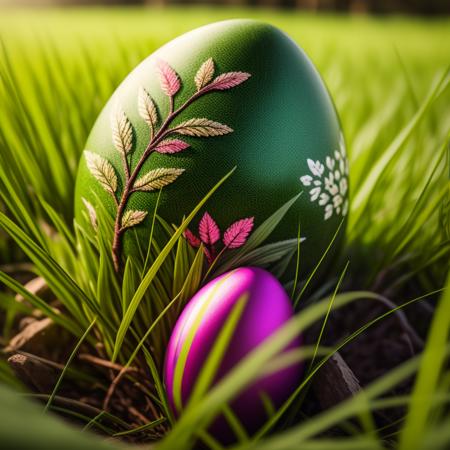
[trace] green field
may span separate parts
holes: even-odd
[[[299,441],[307,448],[396,448],[398,435],[401,448],[446,448],[449,442],[448,392],[450,372],[445,368],[450,326],[450,295],[443,293],[449,268],[450,250],[449,138],[450,134],[450,18],[427,20],[418,18],[318,15],[262,10],[190,8],[152,9],[86,9],[56,10],[0,10],[0,212],[0,265],[0,282],[10,289],[0,289],[0,323],[3,327],[1,346],[7,343],[19,316],[28,312],[15,306],[10,292],[22,289],[11,281],[16,265],[31,260],[37,274],[42,275],[65,307],[60,323],[79,339],[91,323],[105,344],[108,357],[121,319],[108,331],[94,321],[95,309],[88,303],[79,309],[78,300],[84,295],[95,303],[112,275],[106,270],[103,280],[95,276],[97,250],[92,250],[91,260],[81,254],[90,244],[73,230],[73,193],[78,160],[91,127],[106,101],[127,73],[154,50],[177,35],[210,22],[239,17],[251,17],[272,23],[286,32],[307,52],[326,82],[340,117],[350,159],[351,203],[346,248],[335,270],[303,291],[304,283],[299,283],[299,291],[311,300],[299,313],[306,315],[322,304],[319,323],[326,314],[331,295],[347,260],[350,266],[337,296],[331,296],[336,305],[368,295],[382,295],[397,305],[427,295],[427,308],[437,312],[417,325],[417,317],[409,320],[423,339],[429,337],[421,358],[413,359],[392,372],[387,370],[367,388],[367,398],[362,395],[288,428],[293,411],[277,418],[276,435],[257,442],[243,440],[241,448],[298,448]],[[168,433],[160,448],[189,447],[198,436],[212,449],[216,443],[201,430],[203,416],[212,412],[233,395],[229,387],[219,386],[214,395],[193,405],[190,416],[159,430],[160,434],[139,434],[144,441],[158,439]],[[393,396],[400,406],[412,402],[399,419],[399,426],[384,431],[374,418],[374,411],[387,405],[378,398],[416,371],[420,373],[409,397]],[[0,435],[8,441],[21,426],[19,409],[28,407],[18,403],[16,416],[0,405]],[[136,334],[126,339],[120,364],[125,365],[147,329],[134,322]],[[169,303],[170,298],[161,298],[157,311],[142,309],[142,314],[153,322]],[[109,417],[101,431],[106,434],[128,430]],[[13,385],[16,381],[0,358],[0,381]],[[42,447],[58,438],[35,427],[34,438],[42,441]],[[112,318],[119,310],[126,289],[120,285],[116,303],[109,306]],[[151,367],[146,352],[137,364],[148,365],[156,383],[160,367]],[[163,332],[157,327],[152,343],[158,350]],[[340,430],[339,439],[330,440],[329,430]],[[165,399],[161,398],[158,412],[165,417]],[[303,393],[293,398],[294,406],[303,400]],[[244,384],[244,371],[235,379]],[[249,367],[257,368],[257,361],[249,361]],[[80,419],[90,423],[92,414]],[[349,336],[359,325],[347,331]]]
[[[38,130],[46,151],[57,143],[69,157],[68,175],[73,179],[77,159],[90,128],[109,95],[129,71],[152,51],[179,34],[207,23],[234,17],[251,17],[270,22],[285,31],[306,51],[321,73],[332,95],[341,119],[352,165],[352,193],[356,192],[370,169],[403,127],[409,123],[436,79],[446,70],[450,53],[446,43],[449,33],[449,19],[430,21],[400,17],[382,18],[321,16],[265,11],[191,8],[179,10],[142,10],[138,9],[49,11],[45,10],[21,11],[3,10],[0,19],[0,32],[24,100],[33,117],[44,105],[52,117],[51,123],[39,124]],[[409,199],[414,201],[420,189],[419,180],[423,179],[431,157],[437,153],[448,133],[450,119],[448,95],[427,113],[403,157],[411,159],[413,164],[402,164],[402,170],[388,170],[382,181],[386,186],[397,183],[396,198],[400,199],[402,190],[407,188]],[[389,206],[381,195],[371,206],[379,212],[374,219],[390,224],[399,216],[390,198]],[[65,209],[67,219],[72,212],[72,182],[57,190],[64,195],[64,201],[57,206]],[[59,142],[49,142],[48,129],[55,126],[55,119],[59,129],[67,119],[72,126],[62,128]],[[18,108],[14,101],[9,105],[8,91],[6,100],[0,106],[5,121],[14,120],[6,108]],[[10,128],[3,120],[3,130],[20,134],[19,125]],[[54,192],[47,180],[41,180],[46,186],[39,186],[43,191]],[[371,221],[371,230],[366,230],[365,241],[377,230]],[[42,115],[35,120],[44,120]]]

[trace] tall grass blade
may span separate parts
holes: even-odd
[[[221,185],[231,176],[235,169],[234,168],[223,177],[209,192],[197,205],[194,209],[183,222],[159,254],[137,288],[136,292],[132,299],[122,320],[117,333],[112,360],[115,361],[118,355],[127,331],[130,325],[140,303],[148,287],[175,244],[194,217],[206,202]]]
[[[448,345],[450,333],[450,276],[449,274],[445,290],[438,303],[431,326],[419,371],[412,394],[410,407],[407,415],[405,424],[401,432],[399,450],[410,450],[418,448],[422,445],[421,438],[425,435],[427,427],[431,418],[432,410],[432,403],[424,403],[424,400],[432,397],[437,388],[439,380],[445,367],[445,362],[448,355]]]

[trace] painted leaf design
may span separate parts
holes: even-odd
[[[251,74],[244,72],[228,72],[222,74],[218,76],[208,85],[207,90],[226,90],[237,86],[247,80],[251,75]]]
[[[214,73],[215,68],[213,59],[210,58],[203,63],[195,76],[195,83],[198,91],[208,84],[212,80]]]
[[[117,177],[114,170],[113,166],[105,159],[99,155],[95,153],[88,151],[83,152],[85,155],[87,166],[92,175],[97,179],[104,189],[112,194],[116,193],[117,187]]]
[[[133,130],[131,123],[123,110],[118,104],[112,112],[111,117],[111,123],[113,143],[118,151],[126,156],[132,149]]]
[[[140,223],[144,220],[147,215],[147,211],[133,210],[130,210],[126,211],[122,218],[121,226],[122,228],[123,229],[132,227]]]
[[[204,118],[194,118],[186,121],[173,128],[172,131],[177,133],[183,135],[198,137],[202,137],[219,136],[227,134],[233,132],[233,129],[232,129],[226,125]]]
[[[197,248],[201,245],[201,243],[200,239],[196,236],[188,229],[187,228],[184,232],[184,236],[188,242],[192,247]]]
[[[234,248],[238,248],[244,245],[253,227],[254,221],[254,217],[242,219],[234,223],[225,231],[223,239],[224,245],[228,248],[232,249]]]
[[[133,188],[137,190],[144,191],[151,191],[163,188],[165,186],[175,181],[186,169],[172,168],[158,168],[150,171],[137,180],[134,184]]]
[[[92,227],[96,230],[97,230],[97,217],[95,209],[91,203],[83,197],[81,199],[87,210]]]
[[[162,60],[158,61],[158,69],[159,71],[161,88],[165,94],[169,96],[173,96],[179,91],[180,87],[180,81],[177,74],[174,69],[170,67],[168,63]]]
[[[157,123],[158,117],[157,110],[155,104],[146,90],[142,87],[140,87],[138,95],[138,110],[140,115],[150,127],[153,130]]]
[[[208,212],[205,213],[200,221],[199,226],[199,232],[200,238],[203,243],[207,245],[211,245],[217,242],[220,238],[220,230],[214,219],[210,216]]]
[[[179,139],[167,139],[162,141],[156,146],[154,150],[159,153],[166,154],[170,154],[179,152],[191,146],[187,143]]]

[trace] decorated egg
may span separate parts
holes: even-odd
[[[281,327],[293,316],[293,310],[290,300],[283,287],[275,277],[263,269],[251,267],[243,267],[226,273],[209,282],[190,300],[176,323],[171,336],[166,354],[164,376],[169,402],[175,414],[179,415],[199,387],[202,370],[207,364],[208,358],[213,352],[221,352],[218,366],[215,373],[214,382],[219,380],[232,370],[242,359]],[[260,378],[249,386],[232,401],[231,406],[238,417],[248,430],[254,430],[268,419],[261,399],[266,395],[277,406],[287,399],[298,384],[302,369],[302,363],[297,363]],[[295,349],[301,345],[301,338],[297,337],[284,351]],[[230,330],[228,338],[223,338],[226,328]],[[220,339],[227,344],[216,347]]]
[[[169,223],[179,224],[218,181],[235,166],[235,172],[211,197],[206,208],[222,230],[244,218],[252,218],[255,228],[299,192],[304,191],[269,238],[272,242],[297,237],[299,224],[304,242],[302,246],[302,270],[306,270],[317,262],[348,211],[348,167],[344,143],[337,115],[329,94],[319,74],[305,53],[285,33],[270,25],[252,20],[230,20],[205,26],[174,39],[152,54],[133,70],[117,89],[99,116],[89,136],[80,162],[76,188],[76,219],[86,230],[99,198],[114,219],[113,256],[118,268],[126,255],[137,251],[136,242],[146,249],[156,203],[159,215]],[[200,211],[192,226],[196,228],[205,211]],[[159,240],[166,237],[160,232]]]

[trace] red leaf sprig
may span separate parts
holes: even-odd
[[[237,86],[247,80],[251,75],[245,72],[227,72],[229,73],[224,73],[216,77],[205,89],[209,91],[216,90],[226,90]]]
[[[158,67],[160,78],[161,88],[166,95],[170,96],[174,96],[179,90],[181,86],[179,77],[173,68],[169,66],[168,62],[159,59],[158,63]]]
[[[216,243],[220,238],[220,230],[217,224],[207,211],[205,213],[200,221],[199,226],[199,233],[201,241],[207,246],[210,246]]]
[[[165,139],[167,140],[162,140],[153,150],[161,154],[170,154],[177,153],[184,150],[190,146],[190,145],[183,141],[179,139]]]
[[[212,264],[218,255],[216,245],[221,236],[220,228],[209,213],[206,211],[199,223],[198,232],[199,238],[189,229],[185,229],[184,236],[188,242],[192,247],[197,248],[202,244],[205,255],[209,264]],[[244,245],[248,238],[254,226],[254,217],[249,217],[238,220],[230,225],[223,234],[222,240],[223,246],[221,253],[228,249],[235,249]]]
[[[250,217],[239,220],[231,225],[224,233],[223,242],[226,247],[231,249],[238,248],[244,245],[253,227],[254,222],[254,218]]]

